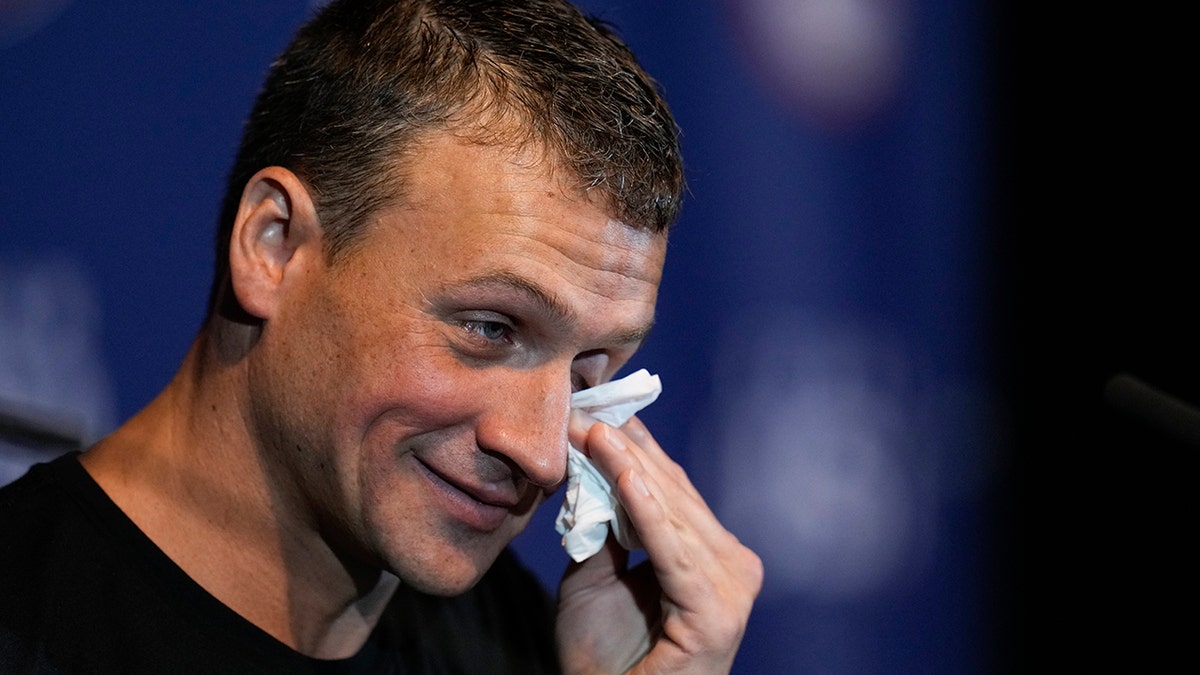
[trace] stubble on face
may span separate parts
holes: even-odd
[[[610,379],[637,349],[652,323],[666,238],[626,227],[531,154],[467,142],[446,133],[429,137],[407,169],[406,201],[379,211],[353,250],[333,265],[310,269],[275,326],[265,326],[255,380],[259,385],[259,421],[282,479],[276,488],[291,516],[348,557],[390,569],[406,582],[427,591],[455,595],[474,584],[508,542],[526,526],[534,508],[565,473],[566,428],[570,391]]]

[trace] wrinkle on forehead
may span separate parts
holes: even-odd
[[[493,271],[509,270],[518,275],[539,279],[541,287],[559,291],[557,279],[567,283],[564,292],[584,291],[614,300],[646,298],[652,306],[661,278],[667,234],[632,227],[614,218],[603,199],[563,180],[563,173],[539,148],[480,145],[444,132],[425,137],[418,159],[410,165],[405,202],[377,215],[373,226],[401,229],[412,243],[411,250],[423,249],[425,259],[416,266],[443,278],[460,276],[444,266],[448,260],[472,261]],[[464,268],[462,279],[473,275]]]
[[[565,307],[590,307],[593,312],[608,304],[636,302],[646,307],[635,311],[648,326],[652,321],[658,286],[661,279],[665,240],[653,234],[648,238],[637,236],[630,240],[629,234],[643,235],[616,221],[608,220],[604,226],[604,232],[597,232],[594,224],[578,228],[551,226],[534,227],[522,232],[520,226],[502,234],[502,238],[513,240],[514,244],[496,256],[498,267],[510,266],[520,275],[538,279],[538,285],[562,299]],[[636,321],[631,304],[624,311],[629,321]],[[597,300],[584,300],[588,295],[596,298],[602,304],[596,305]]]
[[[625,277],[651,283],[657,286],[661,280],[662,264],[665,255],[666,235],[632,227],[618,220],[609,219],[603,231],[605,237],[592,239],[606,253],[593,268],[598,271],[619,274]],[[569,233],[581,238],[586,238],[584,233],[572,228],[565,228]]]

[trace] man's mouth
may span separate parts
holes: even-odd
[[[438,471],[418,459],[417,464],[447,514],[471,528],[484,532],[492,532],[500,527],[521,500],[510,483],[506,486],[469,483]]]

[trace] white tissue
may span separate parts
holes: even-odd
[[[556,520],[556,531],[563,536],[563,546],[573,560],[580,562],[595,554],[602,548],[610,527],[619,543],[628,550],[640,548],[641,544],[624,511],[613,492],[613,487],[598,471],[587,456],[573,446],[568,446],[567,486],[563,504]],[[662,389],[659,377],[643,369],[623,378],[574,393],[571,400],[572,407],[583,410],[598,420],[614,427],[620,427],[640,410],[656,400]]]

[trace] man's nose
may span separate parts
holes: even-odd
[[[567,442],[571,388],[569,371],[559,372],[557,368],[543,368],[511,371],[481,417],[476,431],[478,444],[482,450],[502,455],[522,473],[527,480],[542,487],[552,487],[563,480],[566,470]]]

